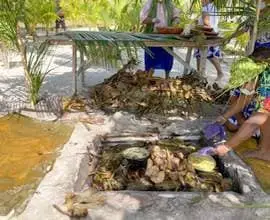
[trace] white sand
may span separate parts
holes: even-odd
[[[55,69],[45,78],[44,86],[41,91],[42,94],[46,93],[51,95],[68,96],[72,95],[73,91],[73,82],[71,57],[72,53],[71,46],[57,46],[55,49],[51,65]],[[18,105],[20,103],[25,102],[27,98],[27,94],[25,91],[23,70],[21,65],[16,65],[15,67],[7,68],[3,63],[3,58],[0,62],[0,112],[1,110],[1,103],[3,107],[3,102],[6,102]],[[90,86],[99,83],[116,72],[116,69],[107,70],[101,67],[92,67],[86,71],[85,78],[86,85]],[[229,74],[229,67],[234,57],[225,56],[224,59],[226,63],[222,62],[222,68],[225,74],[225,76],[222,85],[225,85],[228,80]],[[174,77],[183,73],[183,66],[179,62],[175,61],[171,75]],[[207,74],[210,82],[214,80],[216,76],[215,68],[207,61]],[[13,53],[10,57],[11,64],[19,61],[19,56]],[[140,65],[137,67],[143,69],[143,51],[140,51]],[[176,50],[184,59],[186,51],[185,49],[178,49]],[[155,75],[164,77],[164,72],[160,70],[161,71],[156,71]],[[196,65],[195,59],[192,59],[192,66],[195,67]]]

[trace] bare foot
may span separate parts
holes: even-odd
[[[270,151],[255,150],[253,151],[249,151],[243,154],[243,157],[246,158],[253,158],[262,160],[266,161],[270,161]]]

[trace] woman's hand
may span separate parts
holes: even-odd
[[[222,145],[218,145],[214,150],[214,153],[219,156],[223,156],[227,154],[231,149],[232,148],[230,148],[224,144],[220,144]]]

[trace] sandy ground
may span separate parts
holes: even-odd
[[[72,64],[71,59],[72,50],[70,46],[56,46],[51,57],[51,67],[55,69],[46,77],[41,93],[42,94],[46,93],[51,95],[68,96],[72,95],[73,89]],[[0,111],[1,109],[1,102],[16,103],[16,104],[25,102],[27,95],[25,88],[24,76],[22,67],[19,62],[20,58],[16,53],[10,53],[9,58],[11,67],[7,68],[2,59],[0,61]],[[86,71],[85,78],[86,85],[89,86],[94,85],[101,82],[116,72],[116,69],[105,69],[101,67],[92,67]],[[221,84],[224,86],[228,80],[230,65],[234,59],[233,57],[225,56],[221,64],[225,75],[224,79]],[[181,75],[183,72],[183,67],[179,62],[175,61],[171,75],[173,77]],[[212,82],[216,76],[215,68],[207,61],[207,73],[209,81]],[[139,53],[140,63],[138,68],[142,69],[144,68],[143,59],[143,53],[142,49]],[[185,57],[186,49],[176,49],[177,53],[181,55],[181,57]],[[155,75],[164,77],[164,72],[161,70],[157,70]],[[195,67],[196,65],[195,59],[192,59],[192,66]]]

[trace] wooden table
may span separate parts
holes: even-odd
[[[188,74],[186,73],[191,72],[197,71],[192,67],[190,65],[192,54],[192,50],[195,48],[201,48],[201,60],[200,69],[198,70],[201,74],[205,75],[206,69],[207,51],[209,46],[218,46],[222,44],[224,39],[222,38],[217,38],[209,39],[205,40],[203,44],[198,45],[198,43],[191,39],[189,39],[180,36],[176,36],[177,39],[166,42],[162,41],[144,40],[144,44],[148,47],[162,47],[178,61],[184,66],[184,74]],[[52,36],[49,40],[50,44],[67,45],[72,45],[72,69],[74,85],[74,94],[77,94],[78,86],[77,82],[78,77],[81,73],[81,81],[84,86],[84,74],[85,70],[89,67],[84,59],[84,55],[80,52],[80,60],[78,64],[78,52],[75,43],[70,39],[66,36],[62,35],[59,36]],[[188,48],[185,60],[177,54],[170,48]]]

